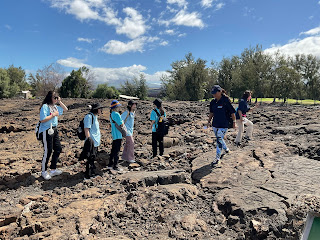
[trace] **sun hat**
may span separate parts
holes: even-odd
[[[110,107],[112,109],[116,108],[121,106],[122,105],[118,102],[120,101],[114,100],[113,100]]]

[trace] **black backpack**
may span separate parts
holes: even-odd
[[[158,135],[163,136],[167,135],[169,130],[169,122],[167,118],[161,115],[160,114],[155,108],[154,110],[156,113],[158,117],[158,121],[157,124],[158,126],[156,130],[158,134]]]
[[[84,128],[84,118],[80,121],[79,126],[77,129],[77,134],[80,140],[85,140],[86,138]],[[88,113],[92,115],[92,123],[93,125],[94,117],[92,113]]]

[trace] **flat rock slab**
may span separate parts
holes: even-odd
[[[172,170],[152,171],[147,172],[143,171],[139,172],[132,172],[126,173],[120,176],[119,177],[120,182],[125,185],[131,189],[133,188],[142,187],[153,186],[158,184],[160,185],[164,185],[178,183],[184,183],[188,182],[189,177],[185,170],[176,169]]]

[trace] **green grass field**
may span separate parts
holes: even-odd
[[[320,101],[316,101],[308,99],[303,100],[299,100],[298,102],[294,99],[287,99],[287,103],[290,104],[301,104],[305,105],[320,104]],[[273,98],[258,98],[258,102],[267,103],[271,103],[273,102]],[[283,99],[276,99],[276,102],[279,103],[283,103]],[[238,101],[238,99],[235,99],[235,103],[239,102]],[[252,102],[255,102],[255,99],[252,99]],[[206,100],[201,100],[204,101]]]

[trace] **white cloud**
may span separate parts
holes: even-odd
[[[295,39],[291,40],[286,44],[282,46],[280,45],[273,45],[264,52],[272,54],[278,51],[279,51],[284,54],[291,56],[293,56],[297,54],[312,54],[318,57],[320,57],[320,36],[313,36],[302,39]]]
[[[82,21],[84,20],[91,19],[95,20],[99,19],[99,13],[91,9],[90,4],[82,0],[74,0],[76,1],[71,2],[67,11],[67,12],[76,16],[76,18]]]
[[[175,35],[175,31],[173,29],[169,29],[165,31],[166,34],[171,35]]]
[[[127,14],[127,17],[123,20],[122,24],[119,24],[116,28],[116,32],[119,34],[124,34],[128,36],[129,38],[134,39],[142,35],[146,32],[147,26],[146,27],[145,22],[143,19],[142,15],[138,13],[135,9],[128,7],[123,9],[123,12]]]
[[[12,27],[10,25],[7,24],[3,26],[9,30],[12,30]]]
[[[116,40],[112,40],[106,43],[106,44],[99,50],[109,54],[120,55],[129,52],[143,52],[145,44],[148,43],[154,42],[159,40],[159,38],[157,37],[140,37],[128,42],[127,43]]]
[[[79,47],[75,47],[76,50],[78,51],[82,51],[83,49]]]
[[[161,46],[165,46],[169,44],[169,42],[167,41],[162,41],[160,44]]]
[[[320,1],[318,3],[320,6]]]
[[[311,20],[315,17],[312,15],[307,18],[310,20]]]
[[[73,15],[81,21],[88,20],[96,20],[101,21],[109,25],[115,26],[117,34],[124,34],[132,39],[136,38],[145,34],[145,33],[149,27],[146,25],[142,15],[136,10],[130,7],[123,8],[123,11],[127,16],[123,19],[117,17],[117,13],[111,8],[106,5],[107,0],[51,0],[51,6],[58,9],[63,10],[67,13]]]
[[[224,3],[218,3],[215,7],[215,11],[217,11],[223,8],[225,5]]]
[[[320,26],[318,27],[317,27],[305,32],[302,32],[298,35],[307,35],[311,36],[320,34]]]
[[[201,3],[202,7],[207,8],[213,7],[212,6],[212,2],[215,0],[202,0]]]
[[[170,4],[176,4],[180,7],[186,6],[187,4],[188,3],[184,0],[167,0],[167,3]]]
[[[77,40],[77,41],[82,42],[92,43],[95,39],[85,38],[81,38],[80,36]]]
[[[83,66],[90,67],[89,65],[82,63],[85,61],[83,60],[71,57],[70,57],[66,59],[61,59],[57,61],[58,64],[68,67],[75,68],[79,68]]]
[[[184,10],[182,10],[177,13],[177,15],[170,21],[172,22],[176,25],[179,25],[191,27],[196,27],[203,28],[204,26],[204,24],[202,20],[201,19],[201,14],[200,14],[197,12],[195,12],[189,13]]]
[[[181,33],[183,34],[179,34],[178,37],[184,37],[188,34],[185,33]]]
[[[116,40],[112,40],[105,44],[100,50],[106,53],[117,55],[123,54],[129,52],[137,52],[137,51],[141,52],[143,51],[144,41],[141,39],[136,39],[126,43]]]
[[[67,67],[78,68],[84,66],[86,66],[91,69],[96,77],[96,83],[106,83],[111,82],[115,83],[133,79],[134,77],[138,77],[142,72],[146,77],[147,83],[160,85],[160,79],[162,75],[168,75],[168,73],[164,71],[159,71],[152,74],[148,74],[144,72],[148,69],[142,65],[137,65],[135,64],[131,66],[126,67],[114,68],[101,68],[93,67],[84,63],[83,64],[83,60],[70,57],[66,59],[61,59],[56,62],[62,65]]]

